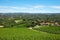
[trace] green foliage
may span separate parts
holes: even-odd
[[[32,28],[36,30],[45,32],[50,33],[56,34],[60,34],[60,26],[44,26],[37,28]]]

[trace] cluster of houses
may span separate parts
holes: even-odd
[[[47,25],[56,26],[60,26],[58,22],[40,22],[40,25]]]

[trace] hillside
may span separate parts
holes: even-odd
[[[60,40],[60,35],[56,34],[50,34],[45,32],[41,32],[35,31],[25,28],[1,28],[0,31],[0,40]]]

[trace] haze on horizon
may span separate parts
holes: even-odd
[[[0,0],[0,13],[18,13],[16,12],[20,13],[18,12],[29,13],[60,13],[60,0]]]

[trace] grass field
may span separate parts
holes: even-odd
[[[52,34],[44,32],[40,32],[31,30],[26,28],[0,28],[0,40],[60,40],[60,34]]]

